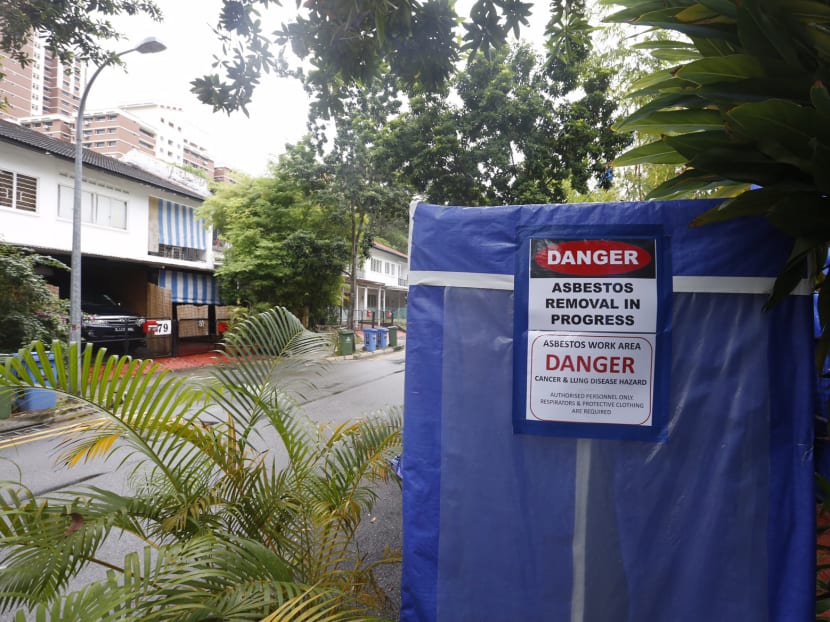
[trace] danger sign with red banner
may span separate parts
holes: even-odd
[[[523,420],[534,423],[576,424],[580,427],[564,428],[570,433],[582,434],[590,426],[635,426],[646,430],[653,425],[657,351],[659,292],[658,267],[660,239],[654,237],[601,235],[596,237],[529,237],[526,242],[522,269],[519,274],[527,294],[520,312],[526,319],[526,359],[522,361],[524,393]]]

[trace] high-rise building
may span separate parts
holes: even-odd
[[[112,109],[85,113],[84,118],[83,143],[84,147],[108,156],[120,158],[134,149],[155,156],[156,133],[155,129],[136,118],[118,109]],[[54,138],[74,144],[76,116],[68,117],[64,115],[45,115],[27,117],[16,119],[19,124]]]
[[[85,76],[83,64],[77,61],[69,65],[62,62],[47,50],[42,40],[36,37],[25,46],[23,51],[32,59],[25,67],[11,58],[0,55],[0,70],[4,75],[0,83],[0,96],[5,104],[0,110],[0,118],[14,120],[26,117],[57,114],[70,117],[77,112]]]
[[[5,105],[0,107],[0,118],[9,120],[54,138],[74,143],[77,111],[85,83],[85,69],[79,61],[68,67],[48,51],[38,38],[26,45],[25,51],[33,60],[24,67],[12,58],[0,55],[0,100],[5,100]],[[166,163],[202,171],[212,180],[214,172],[214,163],[208,152],[195,138],[196,132],[187,126],[183,112],[180,108],[152,103],[127,105],[107,110],[85,111],[83,137],[84,147],[105,155],[120,158],[133,151],[149,154]]]
[[[204,171],[213,179],[214,164],[206,149],[194,140],[196,131],[188,127],[183,110],[179,107],[149,103],[140,103],[121,106],[121,110],[127,112],[156,129],[157,133],[157,139],[155,149],[155,156],[160,160]]]
[[[213,177],[214,181],[220,183],[237,184],[238,182],[239,173],[230,167],[224,166],[216,166],[214,169],[214,173]]]

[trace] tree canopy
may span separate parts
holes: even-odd
[[[347,233],[342,219],[337,218],[307,197],[292,177],[291,160],[304,147],[300,146],[272,166],[269,175],[255,179],[244,179],[238,184],[221,186],[214,195],[203,204],[202,212],[221,232],[221,237],[228,243],[223,262],[216,271],[224,292],[237,298],[239,303],[258,309],[278,304],[289,309],[306,323],[322,323],[329,307],[338,303],[343,268],[348,261]]]
[[[458,97],[445,97],[444,93],[418,95],[410,100],[410,110],[389,123],[384,143],[388,160],[399,163],[405,177],[432,202],[472,205],[564,202],[570,189],[586,193],[591,179],[600,187],[607,187],[611,181],[608,164],[627,143],[627,136],[610,131],[617,105],[609,98],[610,72],[584,61],[565,73],[559,63],[544,59],[526,44],[497,50],[488,58],[478,54],[451,82],[452,93]]]
[[[245,110],[263,74],[293,72],[302,77],[317,97],[324,115],[342,110],[341,102],[351,86],[365,83],[382,74],[389,74],[410,90],[433,89],[444,83],[453,71],[460,54],[466,50],[488,54],[527,24],[533,3],[520,0],[476,0],[468,17],[460,20],[450,0],[403,0],[396,2],[369,0],[309,0],[297,3],[296,15],[272,33],[260,14],[281,0],[224,0],[214,28],[221,48],[216,55],[216,72],[193,79],[193,89],[199,99],[219,111]],[[112,16],[142,13],[156,19],[164,18],[154,0],[67,0],[61,3],[44,0],[11,0],[0,5],[0,49],[20,61],[27,62],[24,47],[33,30],[46,34],[48,47],[63,60],[75,57],[98,64],[111,55],[110,44],[120,38],[111,21]],[[585,3],[554,0],[553,27],[569,33],[573,11],[568,7]],[[311,67],[306,71],[290,70],[284,62],[284,53],[289,49]],[[455,28],[463,21],[463,40],[459,40]]]
[[[462,50],[489,52],[504,42],[509,32],[518,34],[520,26],[526,25],[533,4],[519,0],[476,0],[464,25],[463,43],[459,42],[455,32],[459,19],[450,0],[403,0],[396,2],[369,0],[310,0],[297,4],[296,18],[285,24],[270,36],[264,33],[259,11],[274,0],[226,0],[216,29],[222,41],[222,75],[218,72],[193,80],[194,91],[202,101],[227,112],[245,107],[252,97],[252,88],[262,72],[285,71],[280,52],[275,54],[272,47],[289,48],[301,59],[309,60],[312,68],[302,75],[317,97],[324,115],[342,110],[342,99],[355,84],[364,84],[386,72],[408,89],[435,89],[450,76]]]
[[[69,0],[58,2],[51,0],[4,0],[0,5],[0,50],[25,66],[31,61],[25,50],[34,30],[44,35],[47,49],[64,62],[74,58],[99,64],[110,56],[106,48],[107,42],[119,40],[122,36],[112,25],[111,18],[120,15],[145,14],[156,20],[161,20],[161,12],[152,0]]]

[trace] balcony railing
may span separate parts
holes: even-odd
[[[162,245],[161,243],[157,252],[150,251],[148,254],[172,259],[176,259],[190,261],[205,261],[205,252],[202,250],[176,246]]]

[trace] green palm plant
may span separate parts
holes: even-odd
[[[373,481],[391,475],[388,458],[400,450],[401,418],[397,411],[371,416],[330,429],[304,418],[295,405],[308,373],[324,364],[321,355],[332,348],[327,337],[306,331],[298,319],[280,307],[247,319],[226,336],[226,348],[209,379],[194,383],[176,377],[153,363],[53,343],[54,368],[40,369],[28,348],[0,368],[0,387],[47,386],[81,401],[100,413],[84,430],[63,443],[57,460],[65,466],[116,454],[121,468],[130,468],[130,494],[90,487],[37,498],[20,482],[6,482],[0,496],[0,608],[5,611],[25,607],[39,620],[363,620],[384,598],[374,579],[376,565],[398,561],[394,553],[369,563],[354,537],[361,517],[374,503]],[[128,532],[146,544],[116,565],[97,556],[105,540]],[[107,578],[66,595],[68,581],[91,563],[108,568]],[[37,343],[33,350],[44,361],[44,345]],[[274,434],[280,443],[269,448]]]
[[[702,192],[732,197],[696,220],[694,226],[753,215],[762,216],[794,238],[792,254],[779,277],[769,304],[775,304],[788,294],[803,277],[808,261],[824,267],[830,236],[828,209],[830,182],[830,90],[830,1],[820,0],[602,0],[621,9],[607,20],[675,33],[674,39],[640,43],[654,54],[671,58],[675,66],[647,75],[632,86],[632,94],[648,101],[620,123],[617,129],[651,135],[653,140],[628,152],[614,162],[618,166],[652,163],[677,166],[679,173],[652,191],[648,198],[672,198]],[[824,276],[818,271],[816,284],[820,295],[822,327],[830,326],[830,288],[824,286]],[[830,348],[830,331],[825,331],[816,359],[822,363]]]

